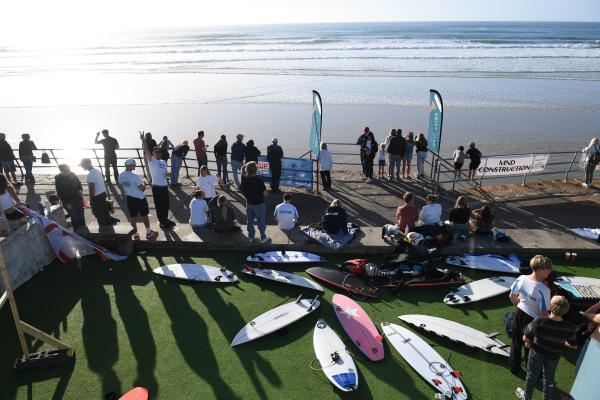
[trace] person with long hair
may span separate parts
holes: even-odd
[[[585,181],[582,185],[585,187],[592,185],[593,181],[593,175],[595,170],[600,163],[600,140],[597,138],[592,138],[588,146],[581,151],[585,154],[585,161],[586,165],[585,170]]]
[[[413,155],[414,145],[415,145],[413,132],[409,132],[405,139],[405,143],[404,154],[402,160],[402,178],[406,179],[410,179],[411,164]]]
[[[261,154],[260,150],[256,147],[255,148],[255,144],[253,140],[249,140],[246,142],[245,155],[245,160],[246,164],[250,162],[254,162],[256,163],[258,162],[258,158]]]
[[[454,208],[451,209],[449,213],[449,221],[451,225],[452,230],[454,239],[461,239],[469,235],[469,219],[471,214],[471,210],[468,206],[466,196],[459,196],[456,201]]]
[[[26,222],[24,215],[15,207],[21,203],[14,188],[4,175],[0,175],[0,204],[3,210],[11,230],[17,229]]]
[[[473,211],[473,218],[470,219],[471,230],[480,235],[487,235],[491,233],[494,227],[495,212],[491,209],[489,205],[485,204],[480,208]]]
[[[415,144],[417,157],[417,179],[421,179],[421,178],[425,177],[424,166],[427,154],[428,148],[428,142],[423,133],[419,133],[416,140]]]
[[[217,176],[211,174],[209,169],[206,165],[200,166],[200,173],[197,179],[196,185],[203,193],[203,195],[208,203],[212,198],[216,196],[216,185],[221,183],[221,179]]]

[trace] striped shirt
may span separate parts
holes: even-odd
[[[533,341],[531,349],[536,358],[547,359],[557,359],[561,357],[562,352],[565,347],[564,342],[576,343],[575,332],[575,326],[564,320],[558,321],[554,320],[549,317],[537,317],[525,328],[524,335]]]

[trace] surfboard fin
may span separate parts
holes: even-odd
[[[311,300],[310,306],[307,310],[307,312],[308,312],[312,311],[314,303],[316,302],[319,296],[318,294],[312,301]]]
[[[486,336],[491,339],[495,339],[496,337],[500,335],[500,333],[498,332],[495,332],[491,333],[487,335]]]
[[[296,301],[295,302],[295,303],[299,303],[302,298],[302,292],[298,297]]]
[[[441,383],[441,380],[437,379],[432,379],[432,383],[433,381],[434,385],[438,386],[441,385],[442,381]]]
[[[462,375],[460,371],[453,370],[451,374],[455,377],[457,378],[461,378]]]
[[[463,389],[462,388],[458,386],[454,386],[453,388],[453,392],[456,394],[462,393],[463,391]]]

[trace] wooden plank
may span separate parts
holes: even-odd
[[[23,321],[20,321],[21,329],[26,333],[44,342],[59,349],[66,349],[71,350],[72,348],[64,343],[40,330],[30,325]]]

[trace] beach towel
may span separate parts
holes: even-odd
[[[600,228],[576,228],[574,229],[570,229],[568,230],[572,232],[587,239],[598,240],[600,239]]]
[[[311,226],[311,225],[301,228],[302,232],[309,237],[309,239],[318,243],[324,246],[335,250],[340,249],[347,245],[357,235],[361,228],[348,222],[348,233],[344,234],[343,232],[333,235],[326,232],[319,226]]]
[[[104,260],[123,261],[126,257],[110,251],[68,230],[55,222],[36,212],[22,205],[15,206],[24,214],[38,223],[43,229],[50,244],[58,259],[64,263],[71,261],[75,258],[81,257],[87,255],[96,254]]]

